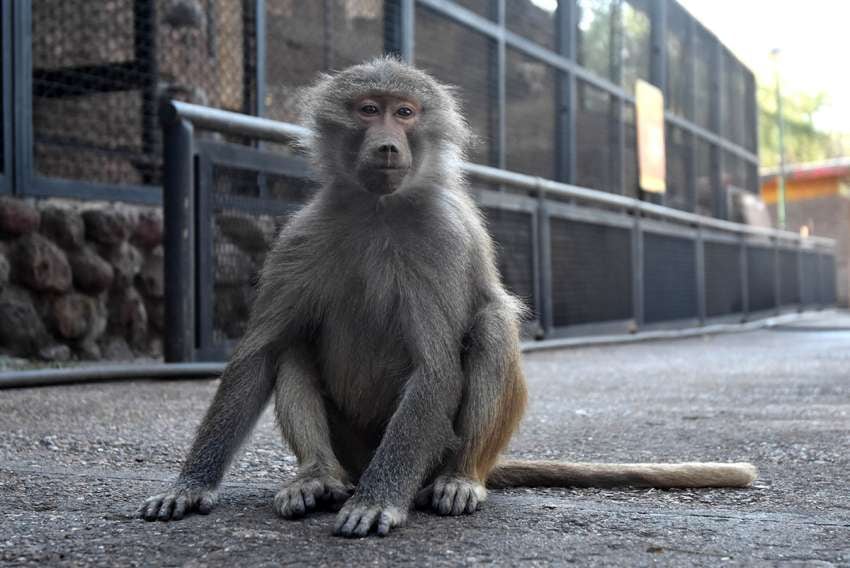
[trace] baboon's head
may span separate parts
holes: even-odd
[[[378,196],[391,194],[412,186],[449,181],[447,177],[459,175],[459,163],[471,136],[450,88],[439,83],[425,73],[393,58],[381,58],[350,67],[334,75],[321,77],[305,94],[306,125],[313,130],[313,137],[306,141],[316,167],[323,180],[353,185]]]

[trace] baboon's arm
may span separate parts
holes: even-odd
[[[217,488],[236,451],[250,432],[270,396],[274,382],[274,374],[266,349],[245,354],[237,353],[224,371],[219,387],[196,435],[193,445],[176,482],[165,492],[151,497],[145,501],[139,509],[139,514],[147,520],[177,520],[192,511],[208,513],[217,503]]]
[[[186,484],[207,488],[214,488],[218,486],[234,455],[249,434],[270,397],[274,384],[274,371],[272,358],[265,349],[244,355],[237,353],[227,366],[222,376],[220,385],[196,435],[194,442],[178,479],[178,484]]]

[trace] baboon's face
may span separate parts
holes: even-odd
[[[360,128],[358,137],[361,141],[354,166],[358,180],[366,190],[379,195],[386,195],[395,192],[402,184],[412,169],[414,162],[412,149],[415,145],[412,141],[417,123],[420,118],[421,106],[415,101],[394,96],[377,94],[359,98],[354,103],[351,110],[354,119]]]

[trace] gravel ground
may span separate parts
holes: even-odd
[[[217,383],[213,381],[136,381],[0,391],[0,562],[4,565],[202,566],[460,564],[531,565],[679,565],[850,566],[850,315],[828,313],[777,329],[687,339],[534,353],[525,358],[532,400],[524,425],[508,451],[512,456],[588,461],[748,460],[757,464],[761,474],[753,488],[742,490],[663,490],[529,489],[494,491],[482,510],[470,517],[446,519],[418,512],[387,539],[343,540],[330,535],[333,516],[325,512],[298,522],[276,519],[270,505],[277,486],[294,472],[294,458],[283,446],[267,410],[254,437],[227,477],[220,506],[211,514],[172,523],[147,523],[132,516],[139,503],[172,479]]]

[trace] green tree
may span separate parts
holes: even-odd
[[[847,150],[847,136],[825,132],[815,127],[814,117],[829,101],[825,92],[811,93],[798,92],[782,96],[785,127],[785,164],[790,164],[817,161],[840,156]],[[759,110],[759,146],[761,165],[768,167],[775,167],[779,165],[779,138],[775,83],[768,81],[759,86],[757,98]]]

